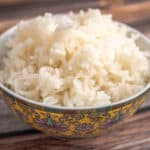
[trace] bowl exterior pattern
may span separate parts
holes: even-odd
[[[30,124],[35,128],[46,133],[50,134],[51,136],[60,137],[87,137],[96,136],[98,135],[124,118],[132,115],[144,101],[148,93],[148,91],[142,95],[128,102],[120,104],[110,107],[93,109],[81,110],[64,110],[53,108],[47,108],[45,107],[32,104],[26,102],[15,98],[4,91],[0,91],[0,96],[5,100],[7,104],[11,106],[12,110],[21,118],[26,122]]]

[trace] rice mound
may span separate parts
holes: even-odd
[[[128,97],[134,94],[143,88],[149,80],[150,68],[148,59],[144,52],[142,52],[136,44],[137,35],[133,34],[128,35],[128,28],[112,20],[111,15],[102,15],[100,11],[98,10],[89,9],[88,11],[81,11],[78,13],[71,12],[66,14],[58,14],[54,15],[50,13],[46,13],[44,16],[40,16],[27,21],[23,21],[18,24],[13,37],[11,37],[7,43],[8,48],[10,48],[6,58],[4,58],[4,67],[1,73],[1,81],[17,93],[28,98],[50,105],[74,107],[81,106],[104,106]]]

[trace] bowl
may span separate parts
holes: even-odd
[[[73,108],[53,106],[47,106],[39,102],[34,101],[19,95],[9,89],[0,82],[0,95],[2,98],[21,119],[30,124],[36,129],[44,132],[50,135],[55,137],[72,138],[79,138],[97,136],[106,131],[122,120],[122,119],[127,118],[135,113],[136,111],[144,101],[146,98],[150,89],[150,84],[148,83],[141,91],[130,97],[114,103],[108,106],[100,107],[79,107]],[[13,27],[0,36],[0,61],[5,56],[8,49],[5,45],[5,43],[11,35],[12,37],[16,27]],[[128,26],[129,34],[134,32],[140,35],[137,41],[137,45],[144,50],[150,50],[150,40],[140,33]]]

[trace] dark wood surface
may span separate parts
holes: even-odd
[[[21,121],[12,113],[4,102],[4,101],[0,99],[0,150],[149,150],[150,148],[150,95],[149,97],[134,116],[125,120],[121,122],[119,127],[113,128],[115,129],[98,137],[87,139],[56,139],[37,131],[30,126]],[[71,0],[0,0],[0,33],[4,32],[8,28],[14,25],[22,19],[25,19],[36,16],[48,11],[57,12],[63,12],[67,11],[72,10],[76,11],[80,9],[95,8],[101,8],[103,12],[111,12],[114,16],[115,19],[126,23],[132,26],[140,31],[150,38],[150,0],[110,0]]]

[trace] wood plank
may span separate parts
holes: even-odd
[[[22,4],[28,4],[42,2],[44,3],[47,2],[59,1],[60,2],[65,0],[1,0],[0,2],[0,6],[7,6],[11,5],[12,6]]]
[[[142,22],[138,24],[134,25],[130,25],[133,27],[138,30],[144,34],[148,37],[150,38],[150,20],[146,21],[148,22],[142,23]]]
[[[142,3],[136,3],[124,5],[120,5],[116,6],[117,5],[112,5],[112,7],[108,11],[113,14],[114,18],[117,20],[118,20],[129,23],[135,22],[139,22],[145,20],[150,20],[150,1],[146,1]]]
[[[14,132],[18,132],[23,130],[27,130],[31,129],[31,127],[23,122],[17,117],[16,117],[14,113],[12,113],[12,112],[4,102],[0,99],[0,120],[1,118],[0,125],[0,135],[2,135],[6,133]]]
[[[68,0],[1,0],[0,2],[0,6],[7,6],[11,5],[12,6],[16,5],[25,4],[39,3],[42,2],[40,3],[54,2],[56,3],[57,2],[61,3],[60,2],[66,3],[64,2],[68,2]],[[81,0],[84,1],[88,1],[86,0]],[[98,0],[94,0],[96,1]],[[106,1],[108,0],[104,0]]]
[[[9,28],[13,26],[19,22],[19,20],[15,19],[7,21],[1,21],[0,24],[0,33],[4,32],[5,31]]]
[[[148,112],[141,113],[134,116],[133,117],[123,121],[118,128],[114,128],[114,129],[100,136],[95,138],[81,139],[56,139],[44,134],[40,133],[21,135],[4,138],[0,138],[0,149],[3,150],[18,150],[16,149],[23,150],[28,150],[26,149],[34,150],[38,149],[45,150],[75,150],[79,149],[82,150],[100,150],[98,149],[105,150],[142,150],[140,149],[146,150],[150,149],[150,111],[146,111]]]
[[[0,7],[0,20],[4,20],[13,19],[19,18],[32,17],[43,14],[45,12],[51,12],[56,13],[65,12],[70,10],[74,10],[75,11],[81,9],[86,9],[90,7],[95,8],[95,7],[99,7],[99,2],[97,1],[87,1],[85,4],[85,1],[66,1],[68,2],[60,3],[62,2],[56,3],[50,3],[52,2],[46,3],[35,3],[19,5],[19,7],[17,6],[5,6]]]
[[[108,1],[98,1],[96,0],[92,1],[88,0],[85,4],[85,0],[80,1],[72,0],[74,1],[70,1],[66,0],[68,1],[59,1],[61,2],[56,1],[55,3],[49,2],[36,3],[26,4],[21,4],[18,6],[16,5],[12,7],[13,6],[0,6],[0,20],[5,20],[18,19],[32,17],[43,14],[45,12],[52,12],[57,13],[69,11],[71,10],[76,11],[80,9],[95,8],[101,8],[103,12],[108,13],[112,13],[112,14],[116,20],[119,20],[128,23],[136,24],[135,23],[147,20],[150,20],[150,1],[144,1],[141,3],[138,2],[136,3],[121,5],[114,5],[113,0],[107,4]]]
[[[11,5],[11,6],[23,4],[39,3],[41,2],[43,3],[52,2],[56,2],[54,3],[58,2],[61,3],[59,2],[63,3],[62,2],[64,3],[70,0],[1,0],[0,3],[1,6]],[[99,1],[101,5],[109,5],[111,4],[116,5],[121,4],[125,4],[138,3],[136,2],[141,3],[149,0],[141,0],[143,1],[139,0],[131,0],[133,1],[129,0],[91,0],[94,1]],[[78,1],[89,1],[87,0],[75,0]]]
[[[36,3],[41,3],[56,2],[54,3],[58,2],[61,3],[59,2],[64,3],[66,3],[70,0],[1,0],[0,2],[0,6],[6,6],[11,5],[11,6],[23,4],[29,4],[33,3],[31,4]],[[97,0],[91,0],[94,1],[99,1],[102,6],[112,4],[112,3],[115,4],[119,4],[127,1],[125,0],[99,0],[101,1]],[[83,2],[87,1],[91,1],[89,0],[74,0],[77,1],[85,1]],[[136,0],[133,1],[136,2],[139,0],[134,1]]]

